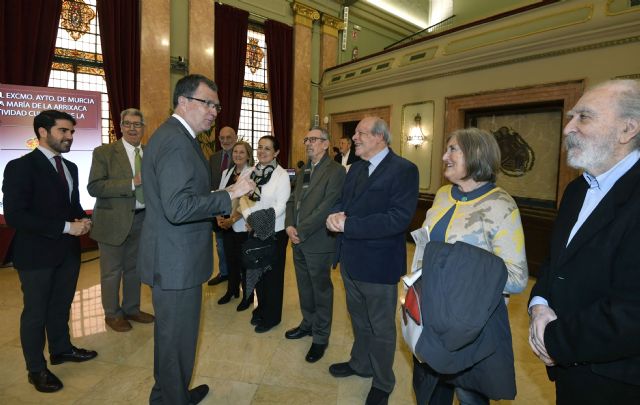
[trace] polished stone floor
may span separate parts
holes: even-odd
[[[311,343],[310,337],[294,341],[284,339],[284,331],[298,324],[300,317],[295,279],[289,250],[286,271],[283,322],[265,334],[256,334],[249,323],[251,311],[236,312],[237,299],[222,307],[216,303],[226,290],[225,284],[212,287],[204,286],[204,298],[197,361],[192,385],[208,383],[212,390],[201,404],[231,404],[353,405],[363,404],[372,380],[353,376],[338,380],[327,373],[330,363],[348,360],[352,336],[350,321],[346,310],[344,289],[338,271],[331,272],[335,288],[333,329],[326,355],[316,364],[305,363],[304,357]],[[100,297],[99,273],[98,250],[83,253],[84,261],[71,314],[72,341],[77,346],[97,350],[100,354],[95,360],[78,364],[68,363],[49,367],[64,382],[64,390],[51,394],[38,393],[27,381],[19,338],[19,323],[22,296],[17,273],[11,268],[0,269],[0,398],[0,404],[146,404],[152,386],[153,342],[153,325],[134,324],[131,332],[117,333],[106,327]],[[509,305],[515,355],[518,394],[515,401],[502,401],[498,403],[529,404],[551,404],[554,397],[553,385],[547,380],[543,365],[530,352],[527,341],[526,299],[532,283],[531,279],[528,288],[521,296],[513,296]],[[397,383],[389,404],[415,404],[411,383],[411,359],[398,328],[399,335],[394,367]],[[153,313],[149,288],[143,285],[141,309]],[[413,246],[408,244],[409,258],[413,252]]]

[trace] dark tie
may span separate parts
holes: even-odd
[[[355,187],[354,186],[355,194],[356,196],[360,194],[369,176],[369,169],[370,162],[365,160],[363,160],[364,166],[363,164],[364,168],[360,171],[356,180]]]
[[[221,171],[228,169],[229,158],[227,152],[225,151],[223,151],[223,158],[221,166]]]
[[[54,159],[56,164],[56,168],[59,176],[64,186],[64,189],[68,198],[69,194],[69,188],[62,163],[61,157],[58,155],[59,156],[54,156]]]

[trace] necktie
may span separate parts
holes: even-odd
[[[221,171],[228,169],[228,165],[229,161],[228,153],[225,151],[223,151],[223,158],[221,166]]]
[[[57,171],[65,190],[67,196],[69,196],[69,186],[67,181],[62,163],[61,157],[58,155],[59,156],[54,156]]]
[[[135,153],[134,161],[135,171],[134,175],[137,176],[141,173],[142,158],[140,155],[140,149],[141,148],[137,147],[134,149]],[[137,201],[141,203],[144,203],[144,198],[143,193],[142,186],[136,186],[135,189],[135,196]]]

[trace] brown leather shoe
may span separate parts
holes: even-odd
[[[140,311],[136,314],[129,314],[125,315],[125,319],[128,320],[134,321],[140,323],[145,323],[145,324],[153,322],[155,318],[154,316],[148,313],[142,312],[144,311]]]
[[[117,332],[126,332],[132,329],[132,325],[128,321],[121,317],[105,317],[105,323],[112,329]]]

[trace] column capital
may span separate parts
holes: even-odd
[[[322,33],[334,36],[334,37],[338,37],[338,31],[345,29],[344,21],[336,17],[323,13],[321,17],[322,29]]]
[[[294,13],[294,20],[296,24],[300,24],[305,26],[311,28],[314,21],[320,20],[320,13],[316,10],[304,4],[294,1],[291,5],[292,9]]]

